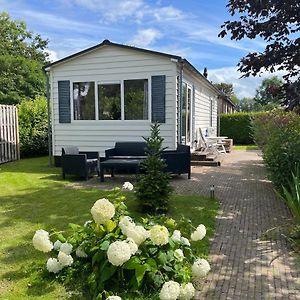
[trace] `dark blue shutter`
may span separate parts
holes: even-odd
[[[165,84],[166,78],[165,74],[160,76],[152,76],[151,80],[152,82],[152,90],[151,88],[152,96],[152,122],[166,123],[165,122],[165,113],[166,91]]]
[[[62,81],[58,81],[58,92],[59,112],[59,123],[71,123],[71,117],[70,98],[70,81],[66,80]]]

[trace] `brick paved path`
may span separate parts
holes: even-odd
[[[216,233],[211,245],[210,258],[212,270],[207,279],[203,289],[196,299],[300,299],[300,274],[296,271],[293,259],[288,253],[287,245],[283,239],[267,240],[263,235],[269,229],[285,223],[290,216],[284,204],[276,198],[271,184],[266,178],[264,165],[258,151],[234,151],[225,158],[220,168],[200,167],[194,168],[191,181],[187,184],[182,178],[173,181],[178,193],[209,194],[209,186],[214,183],[216,190],[216,195],[221,201],[221,211],[216,223]]]

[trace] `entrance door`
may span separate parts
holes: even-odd
[[[191,145],[191,120],[192,122],[191,114],[192,92],[192,88],[188,85],[185,83],[183,83],[183,87],[182,91],[183,91],[182,103],[181,124],[181,130],[182,144],[189,145]]]

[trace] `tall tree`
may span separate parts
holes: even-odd
[[[279,105],[282,102],[281,87],[283,84],[282,80],[276,76],[272,76],[274,77],[268,78],[263,80],[261,84],[256,91],[256,95],[254,99],[255,101],[263,106],[270,104],[275,104]]]
[[[261,38],[267,43],[264,52],[251,52],[240,60],[239,66],[239,70],[244,73],[243,78],[251,75],[255,76],[266,70],[272,72],[279,70],[283,70],[287,73],[284,75],[285,83],[282,88],[285,98],[283,102],[290,110],[300,105],[300,39],[298,33],[300,30],[300,0],[251,0],[247,1],[241,0],[229,0],[227,6],[231,15],[238,18],[234,20],[226,21],[222,26],[223,30],[219,34],[220,37],[224,37],[228,34],[232,35],[230,39],[239,40],[246,38],[253,39],[257,37]]]
[[[20,56],[24,58],[30,59],[44,63],[46,62],[48,55],[44,50],[46,50],[48,44],[48,40],[44,40],[39,34],[36,34],[28,30],[25,22],[11,19],[8,13],[4,12],[0,12],[0,55]]]
[[[235,94],[233,89],[233,85],[229,83],[225,83],[224,82],[220,83],[214,83],[214,86],[227,96],[233,103],[237,103],[238,100]]]
[[[28,31],[25,22],[19,21],[11,20],[9,15],[5,12],[0,13],[0,103],[9,104],[15,104],[19,103],[24,99],[33,99],[37,96],[45,94],[45,78],[41,68],[46,61],[48,56],[45,50],[49,41],[41,39],[41,36],[30,31]]]
[[[226,83],[222,82],[223,83],[216,83],[213,85],[217,88],[227,96],[230,97],[234,94],[233,87],[233,85],[231,84]]]

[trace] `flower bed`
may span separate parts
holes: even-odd
[[[203,258],[196,257],[194,249],[198,241],[203,239],[206,234],[206,228],[201,223],[196,229],[192,226],[190,221],[183,218],[177,224],[174,220],[164,216],[152,218],[144,218],[142,224],[137,224],[129,217],[121,189],[115,188],[107,198],[97,200],[90,211],[94,220],[86,222],[83,226],[70,223],[73,233],[66,239],[61,232],[49,233],[43,230],[37,230],[33,238],[33,245],[37,250],[52,254],[46,264],[46,268],[54,277],[65,282],[71,282],[80,279],[88,284],[91,296],[96,299],[118,299],[127,293],[135,293],[149,298],[159,290],[159,300],[193,299],[195,291],[192,281],[206,276],[210,269],[209,263]],[[132,189],[132,184],[125,183],[123,188]]]

